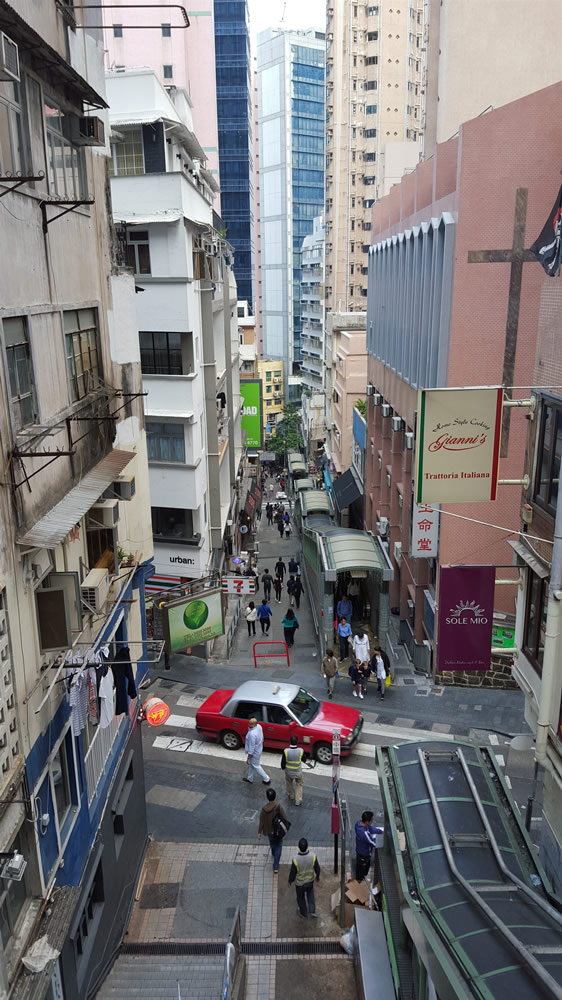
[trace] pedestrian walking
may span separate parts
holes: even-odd
[[[295,578],[291,575],[289,578],[287,585],[287,593],[289,594],[290,606],[293,607],[295,600]]]
[[[337,604],[336,610],[338,619],[340,620],[345,617],[348,622],[351,622],[352,618],[352,604],[347,594],[343,594],[343,595]]]
[[[294,595],[296,607],[298,610],[300,607],[300,602],[301,596],[303,592],[303,586],[300,577],[296,577],[294,583]]]
[[[362,698],[366,697],[368,689],[368,682],[372,672],[369,660],[362,662],[359,668],[359,676],[360,686],[359,697]]]
[[[253,601],[251,601],[246,609],[245,614],[248,630],[248,636],[256,635],[256,626],[257,610]]]
[[[288,511],[285,511],[283,516],[285,524],[289,523],[290,519],[290,515]]]
[[[284,526],[284,535],[286,540],[290,540],[290,539],[292,532],[292,528],[290,522],[287,522]]]
[[[272,615],[272,611],[265,598],[257,608],[257,617],[260,621],[262,634],[268,634],[270,630],[270,619]]]
[[[337,632],[339,641],[340,663],[348,656],[348,642],[352,632],[350,624],[348,622],[346,617],[344,615],[339,622],[337,628]]]
[[[285,526],[284,521],[282,515],[278,520],[278,529],[280,536],[281,540],[284,536],[285,532]]]
[[[263,833],[268,837],[273,861],[273,873],[278,875],[282,849],[283,837],[291,825],[281,805],[276,802],[276,790],[269,787],[266,792],[267,804],[261,808],[258,832],[258,840],[261,840]]]
[[[261,506],[256,509],[256,518],[259,523],[261,520],[262,515],[262,511]]]
[[[275,565],[275,573],[283,583],[284,576],[287,571],[286,565],[281,555],[280,555],[276,564]]]
[[[359,626],[358,633],[353,638],[352,645],[353,653],[359,665],[370,659],[370,655],[369,638],[363,626]]]
[[[273,581],[273,577],[270,573],[268,568],[266,568],[261,578],[262,586],[263,584],[264,597],[267,603],[269,601],[271,594],[271,590]]]
[[[361,617],[363,610],[363,604],[360,585],[357,580],[352,579],[348,587],[348,595],[352,602],[354,612],[357,617]]]
[[[288,882],[289,884],[296,883],[297,913],[304,918],[316,918],[316,911],[314,893],[314,881],[319,882],[321,870],[316,855],[310,852],[307,839],[301,838],[298,845],[299,851],[292,861]]]
[[[272,495],[274,491],[274,485],[272,482],[269,486],[270,497]]]
[[[348,672],[348,673],[352,683],[352,693],[354,697],[363,697],[361,689],[361,678],[360,665],[357,660],[353,659]]]
[[[262,727],[258,723],[256,718],[250,718],[248,722],[248,729],[245,741],[245,750],[247,757],[248,772],[246,777],[243,778],[244,782],[253,783],[254,777],[254,772],[260,775],[264,784],[270,784],[271,780],[260,764],[263,748],[264,739]]]
[[[364,811],[360,820],[355,823],[356,847],[356,879],[359,881],[363,880],[369,871],[374,850],[376,849],[376,834],[382,834],[384,829],[372,826],[373,815],[373,811]]]
[[[266,513],[268,525],[271,526],[273,525],[273,508],[271,504],[272,503],[268,503],[266,507]]]
[[[295,557],[291,557],[288,564],[288,568],[289,574],[296,576],[299,572],[299,566],[298,562]]]
[[[273,581],[273,588],[275,593],[275,597],[276,603],[281,603],[281,598],[283,587],[283,583],[279,576],[276,576]]]
[[[391,675],[390,661],[387,654],[382,650],[380,646],[375,647],[371,663],[371,667],[375,672],[381,700],[384,700],[386,685],[386,677]]]
[[[327,691],[329,699],[332,700],[335,684],[335,680],[338,675],[338,665],[337,660],[332,649],[328,648],[322,662],[322,674],[327,682]]]
[[[290,736],[290,746],[284,749],[281,761],[281,767],[285,773],[285,779],[286,791],[289,799],[294,802],[297,807],[301,805],[303,792],[303,776],[302,765],[304,757],[304,750],[298,746],[297,736]]]
[[[292,609],[290,607],[282,620],[282,624],[284,631],[285,640],[288,646],[293,646],[295,633],[299,626],[298,621]]]

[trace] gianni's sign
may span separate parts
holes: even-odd
[[[416,500],[418,504],[496,500],[503,392],[501,388],[420,390],[418,402],[418,427],[416,483]]]

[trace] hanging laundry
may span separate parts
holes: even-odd
[[[108,670],[105,676],[102,677],[99,683],[98,693],[100,701],[100,719],[99,724],[101,729],[108,728],[114,717],[114,688],[112,671]]]
[[[72,717],[71,722],[73,735],[77,736],[81,733],[85,726],[88,712],[88,689],[86,679],[84,672],[80,672],[77,676],[73,676],[69,694],[69,702],[72,709]]]
[[[115,714],[119,715],[123,713],[128,713],[128,700],[127,695],[133,699],[137,697],[137,693],[131,661],[129,646],[124,646],[118,651],[113,664],[113,674],[116,692],[116,701]]]
[[[86,671],[86,681],[88,696],[88,714],[91,724],[95,726],[99,724],[98,701],[97,693],[96,672],[94,668],[91,668]]]

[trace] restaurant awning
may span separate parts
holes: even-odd
[[[118,450],[113,450],[87,474],[81,480],[79,484],[72,489],[24,535],[17,539],[18,544],[30,547],[45,548],[53,548],[60,543],[71,530],[135,456],[135,453]]]

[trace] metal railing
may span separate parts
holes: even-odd
[[[98,727],[91,744],[85,756],[85,766],[88,795],[88,805],[90,805],[96,793],[99,781],[103,773],[117,735],[126,717],[125,715],[115,716],[107,728]]]
[[[226,635],[226,645],[227,657],[230,658],[234,638],[241,611],[241,605],[242,603],[239,598],[234,609],[234,613]]]
[[[240,960],[244,961],[242,953],[240,910],[238,906],[234,919],[231,932],[225,947],[225,953],[223,975],[223,983],[220,996],[220,1000],[238,1000],[245,995],[244,983],[238,985],[238,998],[235,993],[237,976]]]

